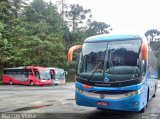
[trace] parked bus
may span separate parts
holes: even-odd
[[[48,69],[50,70],[51,74],[51,79],[53,80],[53,84],[58,85],[56,84],[65,83],[66,82],[66,78],[67,72],[63,70],[65,69],[58,68],[49,67]]]
[[[12,84],[29,85],[33,86],[34,85],[51,85],[52,83],[52,81],[50,77],[50,72],[47,68],[35,66],[28,66],[24,67],[20,67],[10,68],[6,68],[4,69],[4,73],[2,77],[3,83],[12,85]]]
[[[84,41],[83,45],[79,45],[71,47],[68,53],[68,61],[72,61],[72,57],[74,50],[81,48],[83,49],[80,53],[78,61],[76,80],[76,90],[75,94],[76,98],[76,104],[82,106],[95,107],[99,109],[107,109],[116,110],[129,111],[144,112],[150,99],[153,97],[155,97],[158,83],[158,74],[157,63],[155,57],[149,44],[144,36],[136,35],[100,35],[94,36],[88,38]]]

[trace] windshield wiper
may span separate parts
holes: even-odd
[[[118,82],[117,79],[117,74],[114,68],[116,67],[113,66],[112,59],[112,55],[116,50],[115,48],[113,51],[112,49],[109,55],[109,70],[112,70],[114,75],[115,81],[113,82]]]
[[[99,62],[91,72],[92,72],[92,73],[88,79],[90,81],[94,75],[96,71],[97,73],[98,69],[101,65],[102,63],[103,65],[103,61],[102,61],[100,62]],[[101,71],[103,74],[103,72],[102,68],[101,70],[98,71]]]

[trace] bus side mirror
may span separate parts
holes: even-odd
[[[137,59],[137,65],[141,70],[141,60],[139,59]]]
[[[72,47],[71,47],[68,52],[68,60],[69,62],[72,61],[73,56],[73,52],[76,50],[83,47],[81,46],[83,45],[76,45]]]
[[[69,72],[65,71],[65,75],[68,75],[68,73]]]
[[[55,70],[50,70],[50,73],[51,79],[55,79]]]
[[[137,59],[137,65],[139,68],[141,73],[144,74],[146,72],[146,68],[147,62],[148,61],[144,60]]]
[[[147,60],[148,56],[148,44],[147,43],[143,43],[141,47],[141,60]]]
[[[146,60],[142,60],[140,64],[141,73],[144,74],[145,74],[146,70],[147,62]]]
[[[51,70],[50,73],[51,75],[55,75],[55,71],[53,70]]]

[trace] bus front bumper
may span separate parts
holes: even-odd
[[[95,97],[87,96],[87,95],[82,93],[78,91],[75,92],[76,100],[76,104],[82,106],[95,107],[105,109],[115,110],[126,111],[136,111],[136,112],[141,110],[146,104],[146,99],[144,95],[143,96],[142,92],[136,95],[123,98],[119,99],[110,99],[110,97],[107,98],[107,97],[104,98],[100,97],[100,94],[99,95],[99,97]]]
[[[52,85],[52,81],[51,80],[49,81],[40,81],[35,83],[35,85],[43,86],[44,85]]]

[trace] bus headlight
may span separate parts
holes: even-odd
[[[141,93],[142,91],[142,87],[141,89],[127,93],[117,94],[104,94],[105,99],[120,99],[129,97],[134,96]],[[101,96],[101,93],[97,93],[89,92],[83,90],[79,88],[76,88],[76,92],[78,92],[86,96],[96,98],[101,98],[100,94]],[[134,104],[137,105],[137,104],[138,103]]]
[[[76,91],[80,93],[83,93],[83,90],[79,89],[81,88],[76,88]]]
[[[141,89],[127,93],[125,93],[125,96],[130,97],[128,96],[133,96],[138,94],[141,93],[142,89],[141,87]]]

